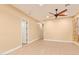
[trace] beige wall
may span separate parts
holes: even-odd
[[[40,25],[34,21],[30,21],[29,24],[29,32],[28,30],[29,34],[29,42],[33,42],[34,41],[42,38],[42,32],[40,28]]]
[[[11,9],[9,8],[8,10],[8,6],[2,5],[0,5],[0,52],[3,52],[12,48],[19,46],[21,44],[20,35],[20,22],[19,17],[15,16],[16,15],[12,12],[15,12]]]
[[[26,18],[27,21],[29,25],[28,31],[29,29],[29,38],[31,42],[33,38],[33,41],[35,38],[35,40],[40,38],[39,34],[40,35],[39,31],[40,33],[39,27],[38,29],[38,25],[36,25],[36,22],[32,19],[26,16],[26,15],[21,12],[21,13],[16,9],[8,5],[0,5],[0,53],[7,51],[16,47],[20,45],[21,45],[21,32],[20,28],[21,30],[20,26],[20,22],[22,18]]]
[[[55,20],[51,21],[53,20],[45,22],[44,27],[44,39],[47,40],[54,41],[52,40],[59,41],[72,41],[73,39],[73,29],[72,22],[72,18],[64,18],[62,19],[63,18]]]

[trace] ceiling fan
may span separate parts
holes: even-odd
[[[49,12],[49,14],[51,14],[55,16],[57,18],[59,16],[68,16],[64,14],[67,10],[68,9],[65,9],[61,11],[58,13],[58,9],[55,9],[56,13]]]

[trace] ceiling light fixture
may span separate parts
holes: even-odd
[[[45,4],[40,4],[38,5],[43,6]]]
[[[46,18],[49,18],[49,16],[46,16]]]
[[[66,7],[70,6],[70,4],[65,4],[65,8]]]

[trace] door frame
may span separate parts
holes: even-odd
[[[27,22],[26,18],[22,18],[20,21],[20,30],[21,38],[21,42],[22,46],[29,43],[29,30],[28,32],[29,27],[28,20]],[[22,33],[22,21],[26,21],[26,25],[27,23],[26,28],[26,42],[27,43],[23,44]]]

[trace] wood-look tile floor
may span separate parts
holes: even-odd
[[[76,45],[72,43],[66,43],[58,42],[54,42],[42,40],[38,40],[34,42],[33,43],[24,45],[23,47],[9,54],[10,55],[78,55],[79,53],[79,46]]]

